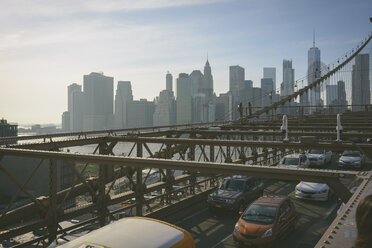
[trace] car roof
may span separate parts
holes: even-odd
[[[157,247],[162,248],[171,247],[185,238],[184,230],[168,223],[153,219],[142,217],[127,217],[114,222],[73,240],[61,246],[65,248],[95,247],[99,248],[108,247],[123,247],[125,241],[125,247]],[[138,239],[137,235],[142,232],[146,234],[146,239]]]
[[[290,198],[288,196],[280,195],[266,195],[259,198],[251,204],[271,205],[279,206],[286,200]]]

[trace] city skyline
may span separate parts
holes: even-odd
[[[328,64],[353,47],[364,38],[371,28],[368,19],[372,5],[369,1],[360,1],[356,3],[341,1],[330,10],[331,3],[286,1],[279,3],[272,1],[230,1],[218,0],[196,1],[137,1],[135,5],[128,1],[109,1],[104,5],[97,1],[76,1],[65,4],[54,2],[39,1],[32,4],[25,1],[1,1],[0,6],[2,23],[0,41],[0,67],[1,79],[0,107],[2,116],[10,122],[27,123],[61,123],[61,114],[67,107],[67,86],[73,83],[83,84],[83,75],[93,72],[103,71],[107,76],[114,77],[114,92],[118,81],[131,81],[134,99],[146,98],[151,101],[165,88],[165,75],[167,71],[173,74],[173,88],[176,76],[180,73],[191,73],[194,69],[202,69],[208,55],[213,72],[214,91],[218,94],[227,92],[229,87],[229,65],[239,65],[245,69],[245,79],[252,80],[255,87],[260,85],[263,67],[275,67],[277,72],[276,88],[281,82],[281,66],[283,59],[292,60],[297,79],[306,75],[307,65],[307,51],[312,45],[313,28],[316,32],[316,45],[322,52],[322,61]],[[317,18],[303,15],[312,9],[316,12]],[[354,18],[339,18],[346,13]]]

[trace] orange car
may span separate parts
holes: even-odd
[[[267,247],[272,244],[274,240],[285,235],[294,230],[295,226],[296,214],[295,208],[288,196],[273,196],[267,195],[259,198],[250,205],[242,214],[235,226],[233,233],[234,242],[242,245],[251,246],[260,246]]]

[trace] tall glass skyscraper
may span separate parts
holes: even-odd
[[[321,77],[321,59],[320,50],[316,47],[315,46],[315,37],[314,35],[313,45],[314,46],[310,48],[308,52],[308,67],[307,76],[308,84],[310,84],[314,82]],[[313,106],[319,106],[323,105],[320,95],[320,85],[319,85],[311,89],[310,91],[309,98],[310,105]],[[310,113],[314,112],[317,108],[310,108]]]
[[[273,86],[272,91],[275,92],[276,90],[276,68],[274,67],[266,67],[264,68],[263,69],[263,78],[271,78],[273,82]]]
[[[370,85],[369,72],[370,68],[369,61],[369,54],[358,54],[355,58],[355,64],[352,69],[352,105],[363,105],[370,104]],[[364,106],[352,106],[352,111],[360,111],[364,110]]]

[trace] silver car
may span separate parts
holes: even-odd
[[[365,156],[359,151],[354,151],[346,150],[348,151],[344,151],[339,159],[338,163],[338,167],[341,169],[354,169],[354,168],[358,169],[362,169],[365,163]]]
[[[296,153],[294,154],[292,154],[284,156],[281,160],[277,166],[280,167],[303,168],[308,168],[310,164],[310,162],[306,156],[307,155]]]
[[[310,149],[306,154],[306,155],[310,161],[310,165],[313,166],[317,166],[324,167],[324,166],[332,161],[332,152],[318,149]]]
[[[296,186],[295,191],[295,196],[296,198],[312,200],[321,201],[326,201],[329,199],[330,193],[329,185],[320,183],[306,182],[302,181]]]

